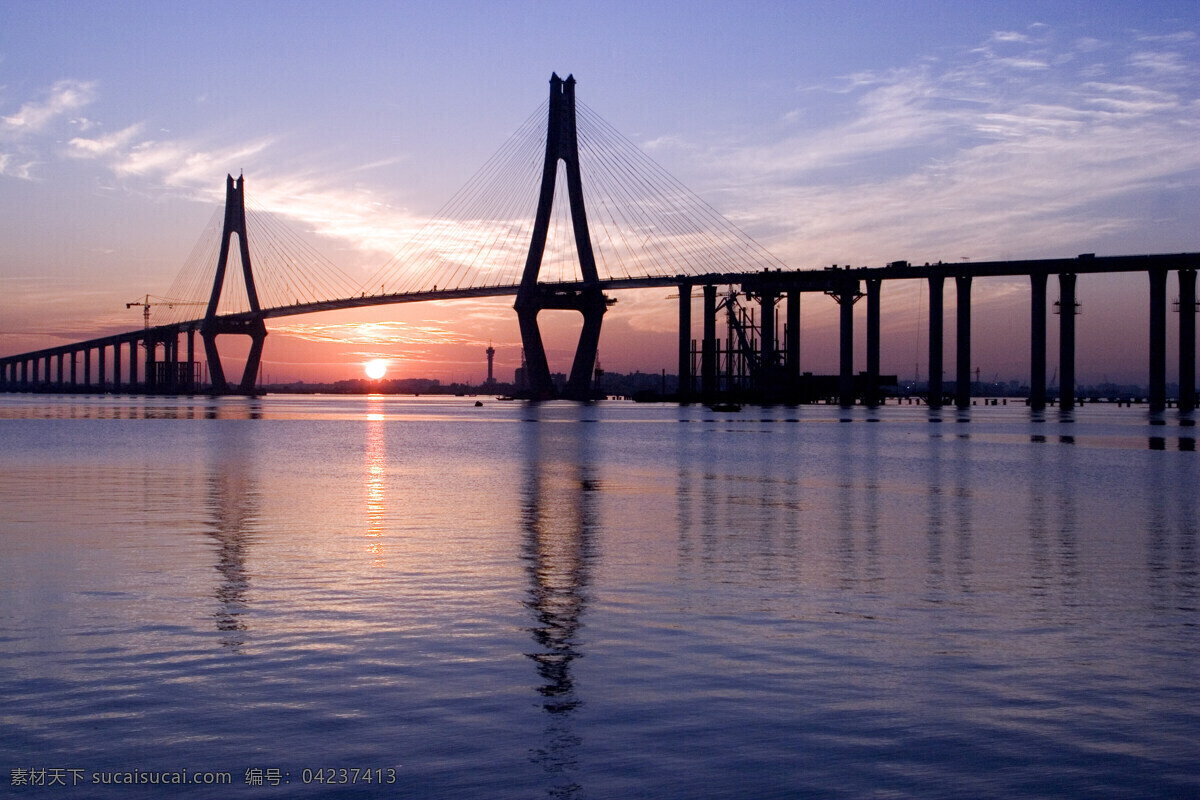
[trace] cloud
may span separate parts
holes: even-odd
[[[273,325],[272,332],[311,342],[330,343],[347,345],[402,346],[407,348],[433,345],[464,344],[479,345],[481,342],[461,331],[456,331],[435,325],[418,325],[395,321],[346,323],[298,323]]]
[[[1191,65],[1184,59],[1181,53],[1160,51],[1145,51],[1132,54],[1129,58],[1129,64],[1136,69],[1161,75],[1184,76],[1191,70]]]
[[[1087,41],[1056,50],[1053,31],[1042,28],[1033,35],[1000,33],[980,46],[934,61],[925,60],[885,73],[860,73],[847,77],[844,94],[809,95],[809,102],[826,107],[802,115],[780,138],[710,144],[703,161],[712,168],[707,179],[729,207],[739,209],[739,221],[794,267],[808,267],[837,262],[876,263],[920,253],[919,260],[1047,254],[1145,225],[1132,198],[1167,187],[1200,184],[1200,124],[1196,38],[1190,35],[1121,42]]]
[[[62,80],[55,83],[44,98],[26,103],[13,115],[0,117],[0,131],[18,134],[36,133],[44,130],[54,121],[62,116],[92,103],[95,98],[95,83],[76,80]]]
[[[119,177],[139,176],[156,178],[169,188],[199,188],[204,190],[206,196],[220,196],[221,188],[220,177],[229,170],[229,164],[242,163],[260,154],[270,146],[271,139],[260,140],[210,149],[201,143],[182,140],[170,141],[141,141],[115,153],[110,166]]]
[[[13,177],[25,180],[32,180],[32,169],[37,165],[36,161],[30,160],[14,153],[0,153],[0,176]]]
[[[990,41],[994,42],[1005,43],[1015,42],[1016,43],[1029,43],[1033,40],[1026,34],[1014,31],[999,31],[992,34]]]
[[[109,155],[123,148],[135,137],[139,134],[143,126],[139,124],[134,124],[118,132],[97,138],[91,139],[80,137],[71,138],[68,142],[68,155],[77,158],[96,158]]]

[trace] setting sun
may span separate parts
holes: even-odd
[[[376,380],[383,378],[387,371],[388,363],[385,359],[375,359],[364,363],[364,369],[366,374],[369,379]]]

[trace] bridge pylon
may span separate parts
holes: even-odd
[[[553,73],[551,77],[546,149],[538,207],[526,263],[515,302],[525,355],[527,384],[533,398],[546,399],[556,395],[537,321],[537,314],[544,309],[580,311],[584,319],[564,397],[581,400],[590,399],[591,379],[597,356],[602,317],[612,301],[604,295],[600,286],[586,218],[579,161],[573,75],[563,80]],[[582,280],[578,287],[568,289],[539,285],[538,277],[545,248],[560,159],[565,165],[569,206]]]
[[[203,339],[213,394],[254,394],[257,374],[267,331],[259,303],[251,267],[246,227],[243,181],[243,177],[234,178],[228,174],[224,224],[220,253],[212,291],[200,332]],[[223,287],[231,239],[237,233],[245,289],[251,311],[232,317],[216,315]],[[250,350],[237,391],[231,390],[225,376],[216,343],[216,337],[221,334],[236,334],[249,336],[252,340]]]

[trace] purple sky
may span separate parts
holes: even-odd
[[[1190,2],[802,3],[251,3],[5,3],[0,53],[0,351],[8,354],[139,326],[140,313],[124,304],[144,294],[167,295],[223,200],[225,174],[244,171],[253,206],[269,212],[356,281],[366,281],[411,239],[545,100],[550,72],[576,75],[578,98],[689,188],[791,267],[1024,258],[1200,251],[1200,5]],[[487,341],[495,342],[501,379],[519,362],[519,336],[510,299],[346,312],[272,322],[264,366],[272,379],[357,377],[366,357],[387,357],[397,373],[481,381]],[[1078,380],[1145,381],[1147,283],[1144,276],[1080,279]],[[674,369],[675,302],[658,290],[624,294],[605,322],[600,358],[609,371]],[[1028,368],[1028,287],[1024,281],[976,281],[974,356],[983,377],[1026,378]],[[925,298],[917,285],[888,284],[884,298],[884,372],[924,376]],[[836,371],[835,306],[826,297],[805,298],[803,369]],[[552,368],[567,370],[572,341],[552,333]],[[953,359],[952,291],[947,291],[947,365]]]

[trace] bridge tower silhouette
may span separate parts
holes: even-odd
[[[212,392],[216,394],[230,394],[230,388],[223,369],[216,343],[217,336],[223,334],[245,335],[251,337],[251,346],[237,391],[242,394],[253,394],[264,343],[267,332],[253,277],[247,235],[243,180],[242,175],[235,179],[227,174],[227,190],[221,246],[214,282],[204,319],[200,327],[207,360]],[[218,316],[217,310],[223,290],[231,238],[237,233],[244,285],[250,310],[233,318],[229,316]]]
[[[603,315],[612,301],[601,289],[589,232],[582,191],[576,122],[575,81],[571,74],[564,80],[551,74],[546,147],[539,200],[527,258],[515,303],[525,356],[527,388],[533,398],[546,399],[556,395],[537,319],[538,312],[546,309],[579,311],[584,318],[564,398],[586,400],[591,391],[591,374],[596,361]],[[571,221],[582,280],[572,288],[552,287],[538,282],[553,205],[559,160],[564,164]]]

